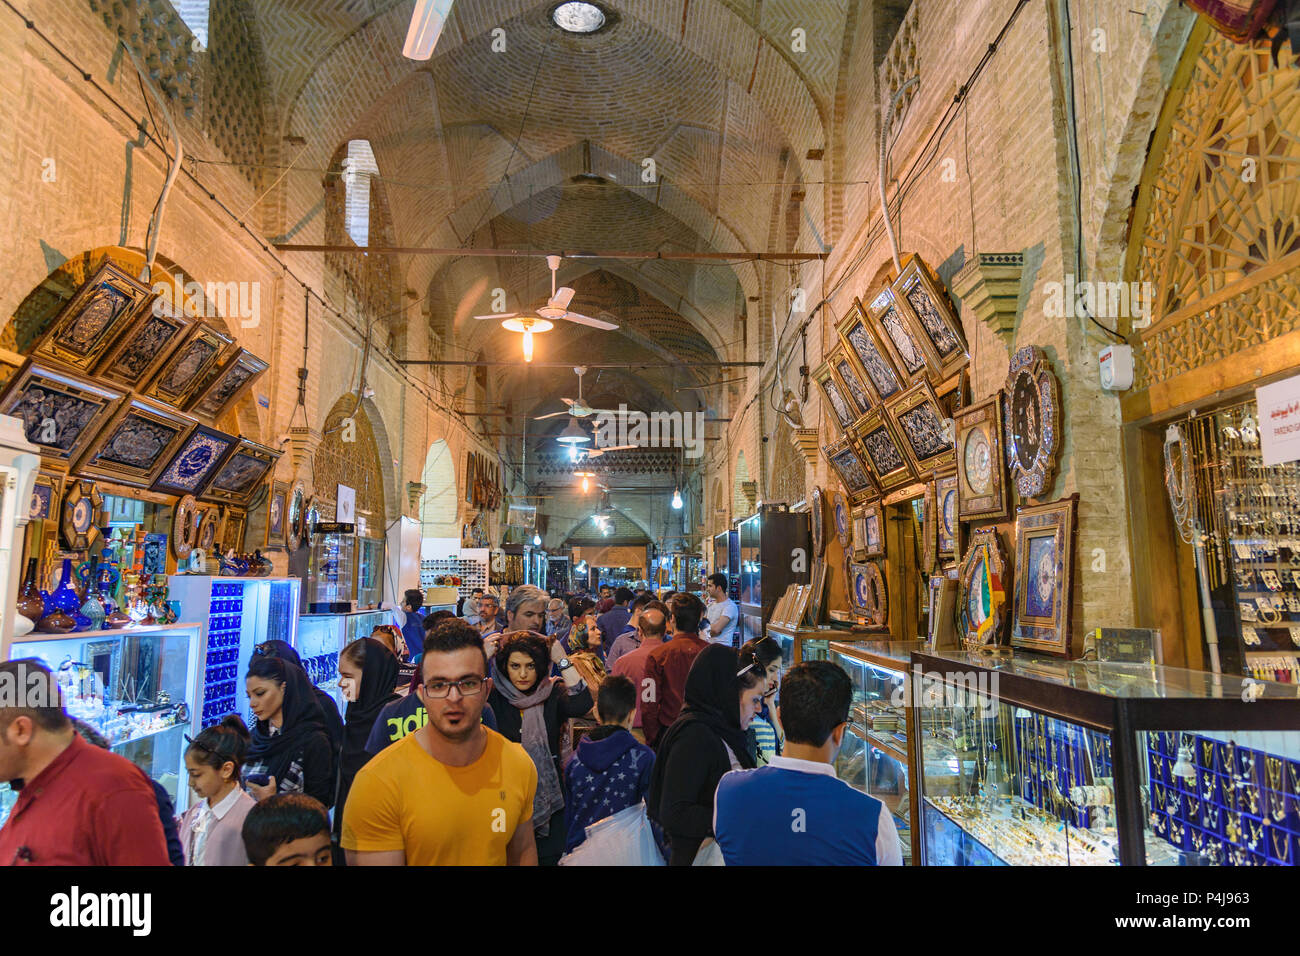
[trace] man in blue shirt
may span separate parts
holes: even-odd
[[[781,681],[778,715],[786,734],[785,751],[760,769],[731,771],[722,777],[715,794],[714,833],[726,865],[811,865],[872,866],[901,865],[901,845],[893,817],[881,801],[838,780],[832,765],[845,733],[852,699],[851,679],[840,667],[827,661],[810,661],[794,666]]]
[[[404,594],[402,609],[405,615],[405,620],[401,627],[402,636],[407,646],[408,654],[412,657],[421,653],[423,644],[424,630],[422,616],[418,613],[423,605],[423,593],[417,589],[407,589]]]
[[[602,657],[606,656],[614,641],[627,627],[631,614],[629,603],[634,598],[631,590],[625,587],[619,587],[614,594],[614,606],[597,618],[597,627],[601,635],[600,653]]]

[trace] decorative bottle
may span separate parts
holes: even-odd
[[[38,558],[30,557],[26,574],[20,590],[17,605],[17,612],[34,622],[39,622],[45,615],[45,608],[37,583]]]

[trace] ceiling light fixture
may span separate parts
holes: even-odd
[[[502,327],[508,330],[522,332],[523,336],[523,354],[525,362],[531,362],[533,358],[533,334],[549,331],[554,327],[552,322],[545,319],[528,316],[519,316],[502,321]]]
[[[556,26],[567,32],[582,34],[592,33],[600,29],[606,22],[605,13],[595,4],[587,2],[565,2],[558,5],[552,12],[551,17]]]
[[[675,489],[672,501],[672,508],[679,511],[683,506],[683,500],[681,495],[679,489]]]
[[[571,417],[569,423],[563,431],[557,436],[556,440],[561,443],[573,445],[590,442],[591,438],[580,425],[577,419]]]
[[[538,547],[542,544],[542,540],[539,534],[535,534],[533,537],[533,544]]]
[[[430,59],[451,10],[453,0],[417,0],[414,9],[403,48],[403,55],[410,59],[422,61]]]

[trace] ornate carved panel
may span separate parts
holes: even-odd
[[[356,404],[355,395],[346,395],[334,405],[324,425],[325,434],[313,457],[313,481],[318,507],[324,520],[334,520],[338,484],[354,488],[356,492],[356,514],[366,517],[369,535],[381,535],[386,527],[383,473],[372,426],[363,408],[353,409]]]

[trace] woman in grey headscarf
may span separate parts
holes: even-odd
[[[563,643],[528,630],[507,633],[491,664],[492,690],[489,700],[502,735],[523,745],[537,767],[538,781],[532,813],[540,865],[554,865],[562,854],[565,841],[563,775],[560,763],[561,735],[566,720],[584,715],[594,706],[591,692],[565,656]],[[548,676],[552,662],[560,668],[563,677]]]

